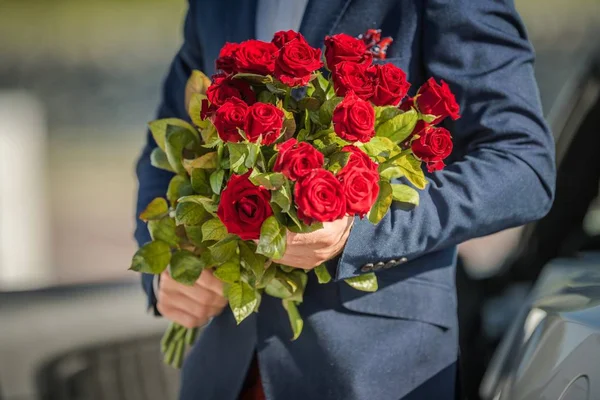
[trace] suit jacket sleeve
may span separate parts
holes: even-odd
[[[186,83],[193,69],[204,69],[200,46],[194,22],[194,1],[191,1],[184,25],[184,42],[174,59],[163,85],[161,103],[156,118],[178,117],[182,119],[189,120],[184,103],[184,93]],[[139,184],[136,217],[154,198],[165,196],[169,182],[173,175],[166,171],[153,167],[150,162],[150,155],[156,144],[151,134],[147,132],[146,144],[138,161],[136,171]],[[155,306],[156,300],[153,288],[153,275],[142,274],[142,284],[148,296],[149,306],[154,308],[156,314]],[[140,246],[151,240],[150,236],[145,224],[138,217],[135,235],[136,240]]]
[[[451,246],[472,238],[486,235],[540,218],[547,213],[553,200],[555,176],[554,147],[552,136],[544,121],[533,71],[534,54],[512,0],[458,0],[427,0],[425,8],[422,49],[426,75],[445,80],[455,93],[461,107],[462,118],[447,123],[458,149],[464,149],[447,168],[428,176],[429,184],[420,195],[420,205],[409,213],[394,207],[376,227],[366,220],[356,220],[347,244],[338,264],[337,280],[358,275],[363,264],[390,260],[404,257],[410,261],[430,252]]]

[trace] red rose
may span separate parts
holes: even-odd
[[[275,163],[273,167],[273,171],[280,172],[290,180],[295,181],[307,175],[314,169],[322,168],[324,161],[324,157],[322,153],[318,151],[307,142],[302,142],[298,143],[296,139],[292,138],[277,146],[278,154]]]
[[[251,87],[248,83],[240,79],[234,79],[224,74],[217,74],[212,77],[212,83],[207,90],[206,94],[211,104],[217,106],[221,106],[226,101],[231,98],[237,98],[243,100],[248,104],[253,104],[256,100],[256,96]]]
[[[429,172],[443,169],[445,165],[443,160],[451,154],[453,147],[453,143],[451,137],[450,132],[444,128],[440,127],[435,127],[425,123],[424,128],[418,133],[419,137],[411,142],[411,147],[415,156],[427,164],[427,168]]]
[[[424,130],[429,128],[430,126],[429,124],[422,120],[418,120],[410,135],[402,142],[401,142],[400,146],[404,149],[406,149],[410,146],[412,141],[415,136],[421,136],[421,132],[425,131]]]
[[[239,47],[239,43],[231,43],[227,42],[221,49],[218,57],[215,63],[217,68],[229,74],[235,72],[235,66],[236,64],[235,59],[235,55]]]
[[[408,97],[400,104],[398,108],[403,111],[410,111],[411,108],[415,108],[414,97]]]
[[[298,209],[298,217],[308,225],[315,221],[322,222],[330,222],[342,218],[346,213],[346,200],[343,188],[341,184],[331,172],[323,169],[315,169],[295,183],[294,194],[295,202]]]
[[[291,30],[286,31],[280,31],[275,33],[273,38],[272,43],[279,48],[281,48],[286,44],[292,40],[300,38],[304,40],[304,37],[298,32]]]
[[[273,143],[279,138],[283,124],[284,115],[283,111],[271,104],[257,102],[248,108],[244,125],[244,131],[249,141],[256,142],[261,135],[262,137],[261,143],[264,145],[269,145]]]
[[[244,102],[236,98],[232,98],[227,101],[216,111],[213,122],[216,128],[218,134],[221,139],[226,142],[239,142],[242,138],[237,129],[243,129],[248,107]]]
[[[235,54],[235,61],[237,72],[251,73],[263,75],[269,75],[273,74],[275,65],[275,59],[278,49],[273,43],[256,40],[248,40],[241,43]]]
[[[352,145],[349,145],[342,148],[342,151],[349,152],[351,153],[349,157],[348,162],[340,172],[340,173],[348,169],[366,169],[377,172],[378,170],[378,164],[373,161],[367,154],[357,147]]]
[[[208,101],[208,99],[203,99],[201,105],[202,103],[200,114],[201,119],[204,120],[213,116],[217,110],[219,108],[218,107]]]
[[[442,80],[440,85],[436,82],[434,78],[430,78],[426,83],[422,85],[417,94],[416,99],[418,110],[423,114],[427,114],[434,115],[438,117],[431,123],[436,125],[448,116],[455,120],[460,117],[459,110],[460,112],[459,106],[456,101],[454,95],[447,84]]]
[[[369,66],[372,61],[372,53],[368,51],[366,44],[363,41],[342,33],[335,35],[325,37],[325,56],[328,69],[333,71],[339,63],[346,61],[363,64]]]
[[[374,126],[375,122],[375,111],[370,103],[359,98],[352,92],[349,93],[336,107],[333,113],[332,120],[335,132],[341,138],[353,142],[359,141],[365,143],[369,141],[375,134]]]
[[[370,100],[377,106],[387,106],[391,105],[395,106],[399,104],[401,100],[405,97],[410,87],[410,83],[407,82],[405,72],[401,69],[390,63],[386,63],[388,64],[372,66],[376,79],[375,93]]]
[[[307,85],[313,72],[321,68],[323,65],[321,61],[321,50],[311,47],[299,33],[298,36],[284,44],[281,49],[275,64],[275,77],[285,84],[292,87]]]
[[[342,184],[346,198],[347,213],[351,215],[358,215],[362,218],[368,213],[375,202],[379,193],[379,174],[375,171],[363,168],[345,168],[338,173],[337,177]]]
[[[336,69],[332,74],[335,91],[338,96],[345,96],[349,91],[353,91],[357,96],[364,100],[370,99],[375,94],[375,77],[373,73],[369,71],[367,66],[350,62],[343,62],[338,65]]]
[[[232,175],[227,184],[226,188],[222,191],[217,213],[218,217],[227,229],[228,233],[237,235],[243,240],[253,240],[260,238],[260,230],[264,221],[273,214],[270,204],[271,194],[268,190],[262,187],[254,185],[248,178],[251,172],[250,171],[243,175]]]

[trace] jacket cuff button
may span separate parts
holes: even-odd
[[[377,262],[373,267],[373,271],[377,271],[382,269],[383,267],[384,269],[385,263],[383,262]]]
[[[382,267],[385,269],[389,269],[399,264],[397,260],[390,260]]]
[[[372,263],[367,263],[361,267],[361,272],[367,273],[368,272],[372,272],[374,268],[374,264]]]

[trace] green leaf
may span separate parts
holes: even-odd
[[[272,192],[271,202],[275,203],[280,207],[282,211],[288,213],[291,207],[291,191],[290,187],[289,182],[286,181],[284,185],[277,189]]]
[[[216,212],[218,207],[211,198],[205,196],[199,195],[192,195],[188,196],[184,196],[179,199],[179,203],[195,203],[203,206],[203,207],[207,212],[212,213]]]
[[[391,184],[392,190],[392,194],[393,200],[402,203],[405,207],[409,207],[411,208],[419,205],[419,194],[416,190],[411,187],[407,185],[399,184]]]
[[[291,300],[282,299],[283,306],[287,312],[293,334],[292,340],[296,340],[300,335],[303,329],[303,320],[299,313],[295,302]]]
[[[165,151],[170,164],[175,171],[180,174],[186,174],[187,172],[183,164],[183,150],[198,142],[198,135],[196,131],[187,129],[179,126],[167,125],[165,147],[166,145]]]
[[[269,266],[264,269],[264,273],[262,277],[257,283],[257,288],[265,288],[274,278],[276,274],[277,269],[275,264],[271,263]]]
[[[247,148],[247,153],[245,161],[245,167],[251,169],[249,168],[254,168],[258,159],[258,158],[260,151],[260,146],[256,144],[252,143],[248,143],[246,144]]]
[[[267,259],[263,256],[259,254],[256,254],[254,249],[250,247],[248,243],[241,241],[239,244],[240,255],[241,263],[248,269],[252,271],[257,281],[261,281],[263,276],[265,272],[265,266]]]
[[[369,142],[362,144],[358,145],[365,153],[372,157],[380,157],[389,158],[393,152],[401,150],[388,138],[384,137],[373,137]]]
[[[398,115],[404,112],[398,108],[394,106],[390,106],[378,107],[374,107],[375,111],[376,119],[376,124],[375,122],[376,129],[381,124],[397,116]]]
[[[215,261],[219,263],[223,263],[227,261],[237,254],[238,242],[239,238],[234,235],[229,235],[223,239],[215,244],[209,247],[211,254]]]
[[[264,255],[268,258],[274,259],[278,259],[282,258],[286,247],[286,228],[279,223],[275,216],[271,216],[265,220],[261,228],[261,232],[258,247],[256,252]]]
[[[274,95],[280,94],[278,95],[285,95],[286,93],[286,89],[282,84],[280,85],[276,85],[273,83],[266,83],[266,89]],[[278,100],[277,96],[274,104],[276,105],[279,99]]]
[[[131,270],[144,273],[155,274],[159,274],[164,271],[171,260],[171,250],[169,244],[161,241],[153,241],[146,244],[139,249],[138,250],[133,257],[130,269]]]
[[[325,101],[321,107],[319,111],[319,120],[322,125],[327,126],[331,124],[333,112],[337,106],[343,99],[343,97],[334,97]]]
[[[273,173],[258,173],[254,175],[251,174],[249,178],[252,183],[257,186],[262,186],[269,190],[279,189],[285,184],[286,180],[282,173],[275,172]]]
[[[294,117],[292,113],[285,110],[283,110],[286,115],[281,132],[283,136],[284,136],[286,140],[294,136],[297,127],[296,124]]]
[[[167,198],[172,206],[174,207],[178,199],[182,196],[181,189],[188,183],[188,179],[186,177],[179,175],[175,175],[171,180],[168,187],[167,192]]]
[[[438,118],[438,116],[429,114],[420,114],[420,119],[428,123],[434,122],[433,121]]]
[[[405,177],[417,188],[422,190],[426,188],[427,182],[425,176],[421,167],[421,161],[415,158],[413,155],[409,154],[396,160],[395,164],[400,167]]]
[[[148,228],[153,241],[160,240],[168,244],[173,247],[177,247],[179,243],[179,238],[176,234],[176,223],[171,217],[165,217],[159,220],[152,220],[148,222]]]
[[[318,98],[312,97],[304,97],[298,102],[298,106],[301,112],[302,111],[307,110],[314,111],[318,111],[322,104],[322,100],[321,102]]]
[[[255,290],[246,283],[244,282],[238,282],[231,284],[228,294],[229,303],[234,316],[238,324],[239,324],[254,311],[256,305],[258,300]]]
[[[380,188],[378,197],[375,203],[371,209],[368,215],[368,219],[374,224],[378,224],[388,211],[391,205],[392,201],[392,189],[390,183],[382,179],[379,183]]]
[[[202,239],[202,226],[200,225],[185,225],[184,227],[187,238],[191,243],[198,247],[199,247],[203,246]]]
[[[238,73],[233,76],[233,78],[238,79],[242,79],[252,84],[261,84],[272,83],[274,79],[270,76],[266,76],[257,74],[249,73]]]
[[[193,168],[191,175],[191,185],[194,191],[199,194],[205,196],[212,196],[213,192],[212,193],[209,177],[208,171],[203,169],[199,169]]]
[[[176,213],[176,221],[177,225],[198,225],[205,221],[208,216],[207,212],[202,205],[196,203],[190,202],[179,202],[177,205],[175,215]]]
[[[332,173],[337,174],[348,162],[351,153],[344,151],[338,152],[332,154],[329,158],[328,164],[328,168]]]
[[[212,173],[211,174],[209,178],[211,189],[216,195],[220,194],[223,182],[225,171],[223,170],[217,170]]]
[[[376,275],[373,273],[369,273],[361,275],[355,277],[346,279],[345,282],[349,285],[355,289],[362,291],[369,292],[373,292],[377,291],[378,287],[378,283]]]
[[[144,221],[155,220],[160,219],[167,215],[169,211],[169,208],[167,202],[164,198],[154,198],[148,205],[145,209],[140,215],[139,218]]]
[[[323,228],[323,224],[319,222],[313,222],[312,224],[308,225],[307,225],[300,221],[300,223],[299,221],[300,226],[298,229],[295,227],[288,227],[289,230],[295,233],[310,233]],[[288,215],[292,215],[290,214],[288,213]]]
[[[320,284],[325,284],[331,281],[331,276],[325,264],[320,265],[314,269],[314,271]]]
[[[393,143],[401,142],[408,138],[413,131],[416,124],[419,118],[417,113],[413,108],[411,110],[395,116],[376,127],[376,135],[379,137],[388,137]]]
[[[234,257],[217,267],[214,271],[214,276],[226,283],[233,284],[240,281],[241,277],[240,262],[239,257]]]
[[[186,250],[180,250],[173,253],[170,264],[170,269],[171,277],[176,281],[183,284],[191,286],[198,280],[204,266],[202,260],[191,252]]]
[[[217,168],[217,153],[213,151],[192,160],[183,160],[184,168],[190,173],[192,169],[212,169]]]
[[[166,154],[163,150],[156,146],[153,150],[150,156],[151,165],[157,168],[165,170],[171,172],[175,172],[171,166],[169,162]]]
[[[230,169],[236,174],[241,174],[245,173],[247,169],[244,165],[247,154],[248,149],[247,144],[243,143],[227,143],[227,145],[229,152]]]
[[[308,278],[306,271],[294,268],[291,272],[287,273],[278,273],[277,276],[280,279],[284,279],[288,285],[292,287],[293,291],[292,295],[287,299],[292,300],[299,302],[303,302],[303,295],[307,284]]]
[[[293,294],[294,289],[285,280],[280,277],[280,271],[274,269],[275,273],[274,273],[272,278],[265,287],[265,292],[270,296],[283,299],[290,298]]]
[[[166,152],[166,144],[167,126],[171,126],[180,127],[194,132],[195,128],[187,122],[183,120],[175,118],[167,118],[153,121],[148,124],[153,137],[159,148]]]
[[[209,122],[207,127],[201,130],[201,134],[202,140],[204,144],[203,147],[210,148],[215,147],[222,142],[218,134],[214,125],[208,120]]]
[[[382,179],[391,180],[395,178],[399,178],[403,176],[404,175],[402,169],[398,166],[394,164],[390,164],[384,163],[379,165],[379,172],[380,176]]]
[[[277,96],[268,89],[267,90],[263,90],[258,94],[257,99],[259,102],[272,104],[274,105],[276,104],[278,100]]]
[[[195,93],[191,95],[190,102],[188,108],[188,113],[193,124],[197,126],[201,129],[206,129],[210,122],[206,120],[201,119],[203,100],[207,99],[206,95],[199,93]]]
[[[205,222],[202,226],[202,232],[203,240],[206,241],[208,240],[219,241],[223,239],[227,236],[227,230],[219,218],[215,218]]]

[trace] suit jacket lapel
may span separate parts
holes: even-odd
[[[352,1],[353,0],[309,0],[307,6],[301,25],[300,31],[311,45],[315,47],[323,47],[323,41],[326,36],[334,32]]]

